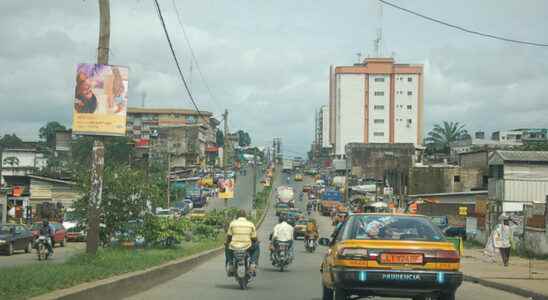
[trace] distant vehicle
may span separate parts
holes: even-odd
[[[24,250],[27,254],[32,250],[33,242],[33,236],[31,231],[27,227],[23,225],[9,224],[0,225],[0,251],[7,254],[8,256],[12,255],[15,251],[20,250]]]
[[[171,209],[157,208],[156,211],[156,216],[160,217],[171,218],[169,217],[174,217],[174,215]]]
[[[430,218],[432,223],[442,230],[449,226],[449,221],[447,216],[433,216],[431,217]]]
[[[196,208],[200,208],[206,205],[207,197],[202,191],[201,189],[192,189],[194,190],[190,190],[187,196],[187,199],[190,199],[193,203],[193,207]]]
[[[289,204],[280,202],[276,204],[276,216],[280,216],[282,213],[286,212],[289,208]]]
[[[207,213],[205,209],[195,209],[187,215],[191,220],[197,220],[204,219],[207,215]]]
[[[284,159],[282,162],[282,171],[285,173],[291,173],[291,172],[293,168],[293,161],[289,159]]]
[[[58,242],[60,246],[63,247],[65,246],[67,239],[66,234],[66,230],[63,226],[62,224],[58,223],[50,222],[49,224],[53,227],[54,231],[54,235],[52,239],[52,247],[56,247],[55,246]],[[34,239],[36,239],[39,235],[39,229],[42,225],[42,223],[34,223],[31,228],[32,234]]]
[[[74,209],[67,209],[65,213],[64,213],[62,225],[64,226],[66,230],[68,230],[78,225],[79,221]]]
[[[294,181],[302,181],[303,179],[303,175],[299,173],[297,174],[295,174],[294,179]]]
[[[277,194],[278,200],[279,202],[288,203],[293,201],[294,199],[294,190],[292,187],[286,186],[279,186],[277,189]]]
[[[308,219],[301,219],[296,222],[294,226],[294,238],[295,240],[299,238],[299,237],[303,237],[304,239],[306,232],[306,226],[308,222]]]
[[[466,230],[465,226],[447,226],[443,231],[444,235],[447,237],[459,237],[463,239],[464,240],[466,240]]]
[[[123,243],[131,243],[135,247],[144,247],[146,242],[144,237],[138,233],[140,228],[144,225],[144,221],[140,219],[131,220],[126,224],[122,230],[114,232],[113,236],[111,238],[110,242],[111,246],[119,246]]]
[[[320,199],[321,197],[321,211],[323,215],[329,215],[332,210],[332,208],[337,206],[342,200],[342,194],[339,192],[335,190],[328,190],[321,194]]]

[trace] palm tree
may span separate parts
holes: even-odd
[[[425,139],[427,147],[431,152],[440,153],[444,153],[449,154],[450,146],[451,143],[456,141],[471,138],[465,128],[464,130],[465,125],[458,122],[452,122],[443,121],[442,125],[438,124],[434,125],[434,127],[428,134],[427,138]]]

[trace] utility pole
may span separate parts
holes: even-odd
[[[171,184],[170,185],[171,179],[171,153],[168,148],[168,150],[167,157],[168,155],[167,163],[168,161],[167,168],[167,208],[171,207],[170,206],[170,198],[171,188],[170,190]],[[169,145],[169,142],[168,143]]]
[[[104,145],[102,137],[96,137],[93,144],[92,153],[91,180],[91,188],[88,211],[88,230],[86,246],[86,253],[95,255],[97,251],[99,243],[99,209],[102,198],[104,159]],[[99,0],[100,20],[100,25],[98,46],[97,63],[107,65],[109,58],[110,28],[110,11],[109,0]]]
[[[229,143],[228,134],[228,111],[226,108],[223,114],[224,129],[223,154],[223,168],[225,172],[225,176],[226,174],[227,166],[228,158],[227,160],[228,154],[228,141]]]

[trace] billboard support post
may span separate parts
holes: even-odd
[[[86,246],[86,253],[95,255],[97,251],[99,243],[99,209],[102,196],[104,157],[104,145],[102,137],[96,137],[94,141],[92,155],[91,178],[91,188],[88,211],[88,230]],[[100,25],[98,47],[98,55],[97,60],[98,64],[102,64],[107,65],[109,57],[110,31],[110,11],[109,0],[99,0],[100,20]]]

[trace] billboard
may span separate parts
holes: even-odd
[[[78,64],[76,71],[76,84],[74,101],[73,106],[73,134],[92,135],[124,136],[126,132],[126,120],[128,85],[128,67],[96,64]]]
[[[234,179],[219,179],[218,183],[219,187],[219,198],[226,199],[230,199],[234,197],[234,187],[235,189],[234,183]]]

